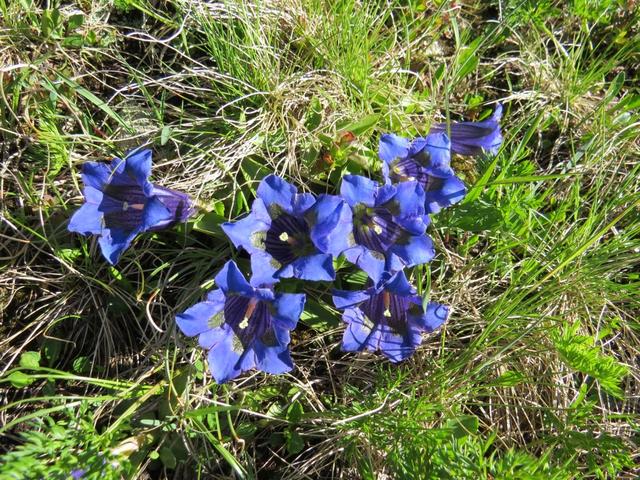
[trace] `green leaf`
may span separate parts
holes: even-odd
[[[479,421],[476,416],[469,415],[465,415],[459,417],[447,420],[444,428],[450,431],[454,438],[462,438],[478,433]]]
[[[172,451],[167,447],[162,447],[159,452],[159,456],[161,461],[165,467],[171,469],[175,469],[177,462],[175,457]]]
[[[122,274],[116,267],[112,266],[111,265],[108,269],[110,273],[115,279],[119,281],[123,281],[124,278]]]
[[[42,11],[41,22],[41,31],[42,35],[46,38],[50,36],[52,32],[54,27],[53,22],[51,15],[51,10],[47,10]]]
[[[300,453],[304,447],[304,442],[302,438],[298,432],[290,430],[285,431],[286,447],[288,452],[293,455]]]
[[[215,202],[213,206],[214,210],[220,217],[224,217],[225,213],[225,206],[223,202]]]
[[[502,212],[496,207],[492,205],[482,204],[478,201],[470,204],[463,204],[452,209],[450,221],[448,225],[451,227],[457,227],[469,232],[492,231],[497,231],[502,222]]]
[[[282,418],[284,413],[284,406],[277,402],[273,402],[269,407],[267,410],[266,414],[271,417],[278,418]]]
[[[305,308],[300,318],[301,322],[319,332],[324,332],[336,327],[340,324],[339,318],[323,304],[308,299],[305,305]]]
[[[193,365],[195,369],[195,371],[199,374],[203,374],[205,370],[205,366],[204,363],[201,359],[197,359],[194,363]]]
[[[272,172],[266,167],[264,163],[261,163],[249,158],[245,158],[242,162],[241,169],[245,177],[248,182],[252,182],[260,180],[268,175]]]
[[[43,345],[43,349],[44,355],[47,360],[49,366],[54,366],[59,356],[62,349],[62,342],[58,340],[51,338],[45,338]]]
[[[280,390],[278,387],[271,385],[266,385],[258,389],[248,392],[247,393],[247,398],[253,399],[260,402],[270,400],[280,395]]]
[[[475,71],[479,63],[479,58],[474,54],[474,50],[470,48],[466,48],[460,56],[459,63],[461,66],[457,76],[457,81],[459,81],[474,71]]]
[[[72,365],[73,369],[76,373],[84,373],[89,371],[90,367],[90,362],[88,357],[84,356],[79,356],[81,357],[78,357],[74,360]]]
[[[27,351],[22,354],[19,361],[19,365],[24,368],[28,369],[32,369],[34,370],[39,368],[40,364],[41,356],[40,352],[34,351]]]
[[[195,418],[204,417],[209,414],[212,414],[220,412],[233,411],[238,411],[242,407],[229,405],[230,406],[220,405],[213,405],[206,407],[200,408],[184,413],[185,417],[190,418]]]
[[[615,110],[623,109],[626,111],[631,111],[640,108],[640,95],[628,94],[615,106]]]
[[[27,386],[31,384],[34,380],[32,377],[19,371],[14,371],[7,377],[13,387],[18,388],[22,388]]]
[[[60,75],[61,80],[68,86],[97,107],[127,130],[130,133],[134,133],[132,128],[127,124],[123,118],[114,111],[101,99],[94,94],[72,80]]]
[[[91,30],[87,32],[86,37],[85,37],[88,44],[92,45],[96,45],[98,42],[98,37],[95,31]]]
[[[74,14],[69,17],[67,25],[69,31],[74,30],[78,28],[84,24],[84,15],[82,14]]]
[[[615,97],[620,91],[624,85],[625,79],[625,72],[619,72],[611,83],[609,88],[605,96],[602,101],[603,105],[605,105],[612,101]]]
[[[78,34],[74,34],[64,38],[61,43],[62,46],[66,48],[81,48],[84,44],[84,37]]]
[[[563,179],[578,176],[581,174],[573,173],[567,173],[563,174],[534,175],[515,176],[496,180],[482,184],[478,183],[474,185],[474,189],[477,185],[484,186],[503,185],[510,184],[531,183],[559,179]]]
[[[519,384],[525,381],[526,377],[522,373],[513,371],[506,371],[496,379],[495,383],[500,386],[511,387]]]
[[[60,258],[70,263],[72,263],[77,259],[83,255],[82,250],[78,248],[62,248],[56,251],[56,255]]]
[[[169,140],[171,136],[172,131],[171,127],[167,126],[164,126],[161,131],[160,140],[160,142],[162,146],[166,145]]]
[[[436,82],[440,82],[445,74],[446,68],[445,64],[441,64],[437,69],[434,75]]]
[[[152,460],[157,460],[159,457],[160,456],[158,452],[154,450],[149,453],[149,458]]]
[[[258,429],[258,427],[255,423],[243,422],[235,427],[236,433],[240,438],[247,439],[254,437]]]
[[[577,334],[579,322],[570,326],[566,326],[562,332],[554,331],[552,335],[553,342],[562,360],[571,368],[595,379],[606,392],[618,398],[624,398],[624,393],[620,385],[623,379],[629,372],[629,368],[625,365],[618,362],[614,357],[603,354],[600,348],[596,346],[598,340],[589,336]]]
[[[477,200],[480,196],[484,187],[488,184],[492,174],[497,165],[499,160],[499,156],[495,156],[480,179],[476,183],[468,192],[464,199],[462,203],[465,204],[471,203]]]
[[[299,423],[304,413],[304,410],[300,402],[296,400],[289,407],[287,411],[287,420],[295,424]]]
[[[320,124],[322,120],[322,111],[323,111],[321,103],[316,96],[311,101],[306,116],[305,124],[308,130],[311,131],[315,130]]]
[[[223,231],[220,226],[223,223],[227,221],[227,219],[221,215],[214,211],[207,213],[200,217],[194,222],[193,227],[196,230],[211,234],[215,236],[219,236],[224,237]]]
[[[342,131],[346,131],[351,132],[356,135],[360,135],[364,133],[378,123],[381,117],[381,114],[370,114],[363,117],[359,120],[355,122],[349,124],[340,129]]]

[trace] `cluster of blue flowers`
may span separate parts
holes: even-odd
[[[261,181],[250,213],[240,220],[223,224],[222,229],[237,248],[245,250],[250,256],[252,274],[248,282],[233,260],[227,262],[215,278],[217,289],[209,292],[204,300],[176,316],[177,326],[186,336],[198,336],[199,344],[208,351],[209,367],[217,383],[225,382],[252,368],[274,374],[290,371],[293,365],[289,351],[290,335],[304,309],[304,293],[278,293],[274,287],[281,279],[294,278],[309,281],[331,281],[335,279],[334,260],[341,255],[364,271],[370,279],[368,288],[360,291],[333,290],[333,302],[347,325],[341,347],[346,351],[380,351],[394,363],[410,356],[421,342],[423,332],[432,332],[447,320],[449,307],[433,302],[425,303],[407,279],[403,269],[429,262],[435,255],[432,239],[425,233],[432,215],[464,198],[466,188],[450,166],[451,152],[467,155],[496,152],[502,141],[499,124],[502,109],[499,104],[492,116],[483,122],[459,122],[448,126],[436,123],[427,136],[410,140],[391,134],[382,135],[379,148],[384,184],[362,176],[348,175],[343,176],[339,196],[298,193],[295,187],[278,176],[270,175]],[[70,231],[98,235],[103,256],[113,265],[138,233],[160,229],[185,220],[194,213],[193,203],[187,195],[149,183],[151,152],[144,150],[106,164],[90,162],[83,166],[85,204],[74,214],[69,225]]]

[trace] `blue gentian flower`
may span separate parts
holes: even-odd
[[[74,480],[78,480],[83,478],[87,471],[84,469],[75,469],[70,472],[70,474],[72,479]]]
[[[93,234],[99,236],[99,243],[103,255],[111,264],[115,264],[124,250],[128,248],[135,236],[142,232],[163,229],[175,223],[184,221],[193,214],[194,208],[190,197],[186,194],[155,185],[148,180],[152,163],[150,150],[142,150],[131,153],[124,159],[116,158],[109,164],[94,162],[85,163],[82,167],[83,191],[85,202],[73,215],[68,226],[68,230],[86,235]]]
[[[458,202],[464,198],[466,191],[464,184],[456,175],[450,165],[451,142],[445,133],[435,133],[409,141],[405,138],[391,134],[383,134],[380,139],[379,155],[383,162],[382,171],[387,183],[406,182],[418,182],[425,191],[425,210],[427,214],[437,213],[442,209]]]
[[[253,278],[260,284],[272,284],[279,278],[289,278],[293,277],[306,280],[329,281],[334,279],[333,256],[340,253],[334,250],[340,245],[328,244],[327,238],[345,237],[342,232],[348,231],[350,212],[343,200],[336,196],[324,195],[317,200],[312,194],[297,194],[296,188],[278,176],[270,175],[262,180],[257,190],[257,196],[252,205],[252,210],[249,215],[237,221],[223,224],[222,228],[236,247],[245,249],[251,256]]]
[[[501,144],[503,139],[500,128],[500,121],[502,114],[502,105],[498,104],[493,113],[488,119],[478,122],[452,122],[449,129],[451,140],[451,150],[455,153],[463,155],[478,155],[484,152],[496,154]],[[431,127],[430,133],[442,133],[447,132],[447,124],[443,123],[437,123]]]
[[[270,288],[255,288],[247,281],[233,261],[228,261],[214,279],[219,288],[208,293],[204,301],[196,304],[177,316],[176,321],[181,331],[188,336],[199,336],[199,344],[208,351],[209,368],[217,383],[224,383],[253,368],[272,374],[278,374],[290,371],[293,365],[288,348],[290,341],[289,331],[295,328],[304,307],[305,295],[284,293],[277,294]]]
[[[413,266],[431,261],[435,253],[432,240],[425,234],[429,219],[425,214],[425,193],[417,182],[407,182],[396,185],[381,185],[366,177],[354,175],[345,175],[342,180],[341,195],[351,207],[353,218],[351,224],[346,224],[345,228],[352,225],[352,230],[348,236],[342,236],[341,240],[347,243],[333,249],[338,252],[343,247],[345,257],[352,263],[356,264],[377,281],[385,270],[397,271],[406,266]]]
[[[422,298],[416,294],[416,290],[410,285],[403,271],[393,274],[385,273],[382,278],[376,285],[361,291],[349,291],[333,290],[333,301],[337,308],[343,310],[343,321],[347,324],[342,343],[342,351],[380,351],[394,363],[402,361],[412,355],[421,343],[423,332],[431,333],[448,319],[449,307],[430,301],[424,310]]]

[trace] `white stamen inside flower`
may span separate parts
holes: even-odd
[[[376,224],[376,225],[373,226],[373,231],[374,229],[375,233],[379,235],[382,234],[383,230],[381,226]]]
[[[253,298],[249,301],[249,302],[246,309],[243,320],[238,324],[239,329],[244,329],[248,327],[249,321],[253,314],[256,307],[258,303],[257,299]]]
[[[287,242],[289,240],[289,236],[287,232],[282,232],[279,237],[279,239],[283,242]]]
[[[383,295],[383,304],[385,308],[383,315],[384,317],[389,318],[392,316],[390,311],[391,297],[389,292],[384,290]]]
[[[123,211],[127,211],[129,207],[129,206],[128,202],[124,201],[122,205],[122,209]]]

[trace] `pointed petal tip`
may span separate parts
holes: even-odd
[[[246,279],[233,260],[228,260],[215,277],[215,284],[224,292],[239,293],[249,295],[253,293],[253,288]]]

